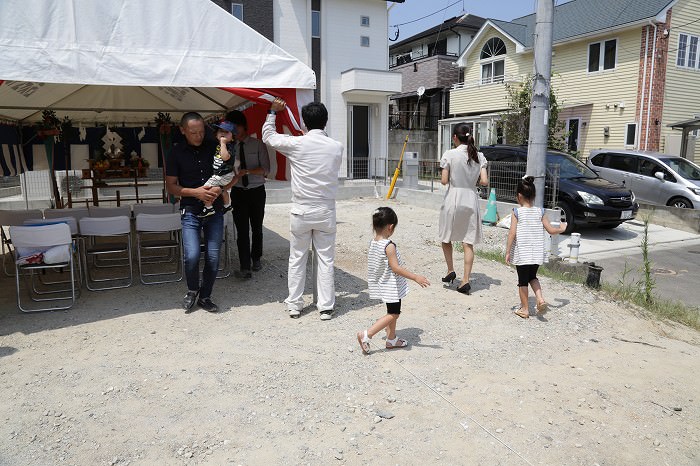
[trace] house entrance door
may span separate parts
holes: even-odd
[[[367,105],[351,105],[349,108],[349,135],[348,139],[350,146],[348,149],[348,178],[353,179],[365,179],[369,178],[370,134],[370,107]]]

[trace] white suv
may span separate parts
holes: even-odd
[[[633,191],[638,202],[664,205],[682,208],[691,208],[700,209],[700,167],[689,160],[676,156],[654,152],[627,150],[610,150],[601,149],[592,151],[586,164],[603,178],[624,185]]]

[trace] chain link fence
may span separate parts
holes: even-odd
[[[348,176],[348,180],[352,180],[352,184],[359,185],[389,186],[399,163],[399,158],[376,158],[370,159],[353,160],[351,164],[352,169]],[[442,191],[446,189],[440,182],[441,170],[437,161],[418,161],[418,169],[416,175],[407,176],[406,161],[405,158],[397,179],[396,187],[400,187],[431,191]]]
[[[527,162],[489,162],[487,170],[489,175],[489,188],[495,189],[497,200],[506,202],[517,203],[517,195],[516,191],[518,183],[526,174]],[[555,208],[558,201],[558,196],[560,175],[559,164],[548,164],[545,184],[544,207],[549,208]],[[482,197],[487,197],[488,193],[485,189],[482,192]]]
[[[487,198],[491,189],[495,189],[496,199],[500,201],[513,203],[517,202],[516,188],[518,183],[526,173],[527,163],[523,162],[495,162],[488,163],[489,187],[478,187],[477,190],[482,198]],[[448,187],[441,184],[441,176],[442,170],[438,161],[418,161],[417,179],[407,176],[406,160],[404,160],[395,186],[434,192],[445,192]],[[348,178],[355,184],[373,184],[377,186],[389,186],[399,162],[399,158],[378,158],[369,160],[363,160],[363,165],[357,168],[353,165],[353,176]],[[544,206],[548,208],[555,208],[557,204],[560,178],[558,164],[548,164],[547,170]],[[363,176],[357,176],[359,172]]]

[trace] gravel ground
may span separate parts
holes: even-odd
[[[365,277],[371,211],[388,201],[360,199],[338,203],[337,306],[333,321],[321,322],[313,305],[296,321],[284,312],[289,205],[267,206],[264,268],[246,283],[230,278],[217,281],[213,298],[224,309],[217,315],[199,310],[187,315],[179,308],[184,285],[135,286],[123,291],[83,292],[77,305],[68,312],[19,315],[15,307],[13,278],[0,278],[0,386],[4,395],[0,403],[0,465],[304,464],[493,464],[610,465],[625,464],[700,465],[700,337],[696,331],[648,319],[638,310],[611,301],[584,287],[542,279],[544,293],[552,306],[549,314],[524,320],[512,315],[518,304],[515,270],[477,257],[472,277],[473,295],[463,296],[439,282],[446,271],[437,239],[437,212],[390,200],[400,219],[394,239],[410,269],[428,276],[433,286],[423,290],[413,283],[398,324],[398,334],[410,342],[409,348],[385,351],[381,333],[374,338],[372,355],[363,356],[354,335],[385,313],[383,305],[368,299]],[[504,247],[506,231],[487,227],[482,249]]]

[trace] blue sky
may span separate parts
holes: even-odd
[[[449,8],[419,21],[400,26],[400,35],[398,40],[402,40],[438,24],[449,18],[460,15],[464,12],[487,18],[494,18],[504,20],[508,20],[534,13],[536,9],[536,0],[467,0],[459,1],[455,4],[456,0],[406,0],[404,4],[398,3],[389,11],[389,36],[393,38],[396,29],[390,26],[417,19],[442,9],[452,4]],[[569,0],[556,0],[557,5]]]

